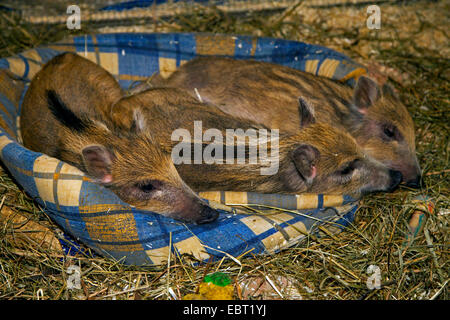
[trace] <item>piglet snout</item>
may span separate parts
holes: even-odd
[[[392,191],[399,185],[403,178],[403,176],[401,172],[396,170],[389,170],[389,174],[391,182],[388,188],[388,192],[390,192]]]
[[[212,222],[218,218],[219,214],[219,212],[213,209],[208,206],[204,206],[201,212],[200,217],[199,219],[194,222],[197,224],[204,224]]]
[[[422,184],[422,177],[421,175],[417,175],[415,178],[406,182],[406,186],[413,188],[420,188]]]

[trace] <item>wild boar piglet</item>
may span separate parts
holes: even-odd
[[[293,193],[310,192],[359,195],[363,193],[388,190],[395,188],[401,180],[400,172],[392,170],[366,155],[357,144],[354,138],[344,130],[322,123],[316,122],[312,105],[302,98],[297,99],[297,113],[302,114],[301,129],[296,133],[283,133],[273,137],[268,135],[266,140],[252,140],[249,131],[254,130],[256,138],[258,133],[274,131],[261,124],[252,121],[229,116],[211,104],[206,104],[189,95],[186,91],[174,88],[157,88],[144,91],[122,99],[112,106],[111,118],[114,123],[125,130],[131,129],[134,123],[143,123],[154,132],[158,132],[158,140],[175,157],[184,156],[197,148],[190,146],[187,140],[188,148],[179,148],[179,144],[186,141],[173,133],[184,129],[188,138],[199,137],[199,140],[190,140],[193,144],[199,143],[200,154],[204,155],[206,150],[214,150],[215,156],[219,153],[221,157],[212,157],[214,161],[204,162],[189,158],[183,163],[176,163],[176,168],[185,182],[198,191],[218,190],[249,191],[267,193]],[[235,142],[237,129],[244,137],[245,163],[238,163],[238,152],[233,150],[240,146]],[[254,162],[249,161],[252,147],[257,156]],[[276,168],[271,173],[263,174],[268,165]],[[196,133],[195,123],[201,123],[201,131]],[[228,151],[232,151],[232,160],[228,158]],[[230,130],[235,136],[229,138]]]
[[[108,121],[103,111],[110,110],[110,105],[121,98],[122,92],[112,76],[95,64],[74,54],[67,53],[56,57],[47,63],[34,77],[24,98],[20,121],[24,146],[34,151],[41,152],[69,163],[84,172],[94,181],[110,189],[124,201],[140,209],[161,213],[166,216],[188,222],[205,223],[215,220],[218,216],[218,212],[210,207],[192,191],[180,177],[172,161],[170,154],[164,152],[156,142],[150,131],[137,124],[133,125],[133,130],[122,131]]]
[[[300,95],[315,105],[316,121],[330,124],[334,127],[340,127],[348,131],[356,140],[358,144],[368,155],[394,170],[401,172],[403,181],[410,187],[420,187],[421,171],[416,155],[414,125],[408,110],[396,95],[390,86],[386,85],[380,88],[373,80],[364,76],[359,77],[354,90],[348,86],[333,80],[272,63],[216,57],[198,57],[184,64],[167,79],[157,76],[149,83],[153,87],[166,86],[186,89],[194,97],[200,97],[205,102],[213,104],[228,114],[264,124],[269,128],[297,132],[301,128],[299,124],[301,120],[297,112],[297,101]],[[135,93],[146,88],[149,84],[143,84],[134,89]]]

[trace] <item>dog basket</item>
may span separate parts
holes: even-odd
[[[300,42],[258,37],[185,33],[119,33],[78,36],[43,47],[32,49],[0,61],[0,158],[15,180],[36,202],[66,234],[100,254],[129,265],[148,265],[166,263],[170,254],[187,254],[199,261],[219,260],[225,257],[236,259],[248,254],[272,254],[290,246],[295,245],[309,233],[320,234],[317,227],[321,225],[333,232],[339,232],[353,220],[359,202],[347,196],[313,194],[291,195],[261,194],[238,192],[204,192],[199,195],[207,200],[212,207],[218,208],[221,213],[215,222],[203,225],[185,224],[153,212],[141,211],[125,203],[109,190],[92,182],[77,169],[55,158],[28,150],[21,145],[19,119],[22,101],[31,79],[48,60],[63,52],[74,52],[95,62],[115,76],[123,88],[127,88],[135,81],[143,80],[157,72],[167,76],[183,63],[199,55],[216,55],[233,57],[239,59],[252,59],[280,64],[338,80],[354,86],[355,78],[366,72],[363,67],[342,54],[326,48]],[[229,204],[259,205],[259,209],[270,207],[284,208],[282,210],[259,210],[253,213],[230,207]]]

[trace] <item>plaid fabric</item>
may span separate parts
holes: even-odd
[[[145,265],[166,263],[170,252],[179,254],[188,253],[200,260],[219,259],[226,257],[240,257],[248,253],[257,254],[273,253],[297,243],[309,232],[318,232],[317,225],[323,225],[334,232],[338,232],[352,221],[359,204],[348,196],[306,195],[265,195],[241,192],[207,192],[199,194],[222,212],[219,219],[212,223],[200,226],[181,223],[152,212],[139,211],[122,201],[110,191],[89,181],[79,170],[57,159],[25,149],[20,143],[19,117],[21,104],[30,80],[45,62],[61,52],[68,51],[76,52],[99,64],[115,76],[125,89],[135,80],[142,80],[157,72],[168,75],[183,63],[198,55],[224,55],[242,59],[253,59],[277,63],[354,84],[355,78],[366,70],[350,60],[346,56],[326,48],[293,41],[257,37],[177,33],[155,34],[104,34],[74,37],[55,44],[26,51],[18,55],[0,60],[0,158],[16,180],[25,190],[65,232],[102,255],[120,260],[124,264]],[[259,205],[256,209],[265,209],[251,214],[240,209],[230,208],[228,204]],[[274,213],[267,207],[282,207],[287,211]]]

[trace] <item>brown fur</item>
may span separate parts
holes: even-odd
[[[177,165],[177,169],[184,180],[196,190],[223,190],[294,193],[303,192],[316,192],[340,194],[344,193],[358,195],[363,192],[391,189],[396,183],[388,170],[379,163],[364,155],[352,137],[345,131],[333,128],[323,123],[312,123],[295,134],[281,134],[279,142],[279,170],[275,175],[265,176],[260,173],[261,164],[185,164]],[[136,118],[135,109],[139,111],[153,132],[158,135],[162,145],[168,146],[169,150],[179,141],[171,142],[171,134],[175,129],[182,128],[187,129],[193,137],[193,121],[202,121],[203,129],[215,128],[220,130],[225,137],[225,129],[266,128],[251,121],[231,117],[213,106],[202,103],[188,95],[185,91],[173,88],[159,88],[148,90],[121,100],[112,107],[112,118],[115,123],[126,128],[131,128],[131,119]],[[308,145],[316,149],[321,156],[313,161],[318,175],[311,181],[306,181],[297,170],[293,156],[299,146]],[[353,174],[343,177],[340,173],[347,165],[356,160],[361,164]]]
[[[163,152],[149,132],[136,129],[125,132],[118,129],[105,119],[104,111],[109,109],[112,103],[120,99],[122,92],[116,81],[106,71],[85,59],[73,54],[64,54],[54,58],[36,74],[24,98],[21,117],[21,125],[24,147],[58,158],[75,166],[86,173],[95,181],[111,189],[124,201],[140,209],[153,211],[184,221],[202,223],[214,220],[218,213],[210,208],[183,182],[175,168],[169,154]],[[53,110],[60,110],[56,114]]]
[[[300,119],[297,112],[297,101],[300,96],[304,97],[316,106],[316,117],[318,121],[344,128],[350,132],[367,154],[393,169],[401,171],[405,181],[415,185],[420,177],[420,169],[415,152],[415,138],[413,122],[405,106],[390,92],[383,94],[375,85],[363,87],[359,92],[332,80],[278,65],[263,62],[235,60],[227,58],[209,57],[201,57],[186,63],[167,79],[158,76],[152,81],[151,86],[166,86],[184,88],[193,96],[197,96],[195,88],[204,101],[212,103],[225,112],[231,115],[261,123],[271,128],[279,128],[284,131],[298,132],[300,128]],[[362,108],[361,104],[366,100],[366,91],[370,89],[378,91],[372,102]],[[396,129],[395,139],[390,139],[383,134],[386,126]],[[143,85],[134,92],[147,88]]]

